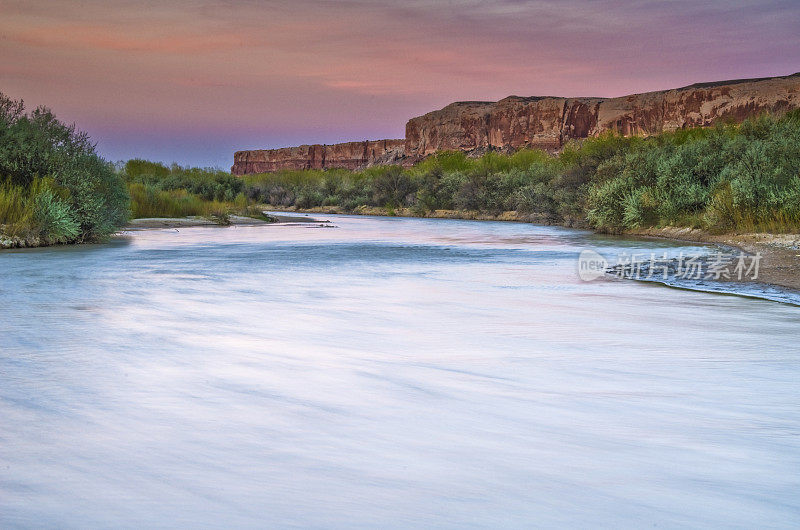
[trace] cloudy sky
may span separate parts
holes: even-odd
[[[46,104],[60,117],[91,133],[104,157],[113,160],[141,157],[185,164],[230,167],[233,150],[353,140],[403,137],[406,119],[459,100],[495,100],[510,95],[612,96],[681,86],[701,81],[791,74],[800,70],[800,5],[797,0],[714,1],[706,0],[637,1],[415,0],[246,0],[0,0],[0,91],[31,106]]]

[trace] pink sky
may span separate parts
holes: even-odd
[[[107,0],[0,0],[0,91],[31,105],[46,104],[61,118],[92,134],[102,155],[112,160],[141,157],[185,164],[230,167],[233,150],[353,140],[403,137],[406,119],[460,100],[496,100],[509,95],[611,96],[676,87],[702,81],[790,74],[800,70],[800,1],[592,1],[456,0],[435,2],[359,0],[325,1],[294,0],[289,2],[208,0],[147,1]]]

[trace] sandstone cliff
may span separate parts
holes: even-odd
[[[556,151],[569,140],[591,137],[610,130],[625,135],[647,135],[689,127],[708,126],[719,120],[739,121],[764,112],[781,113],[800,107],[800,73],[789,76],[695,84],[677,89],[610,98],[510,97],[495,102],[458,102],[411,120],[406,124],[406,140],[383,140],[371,142],[355,142],[325,146],[317,145],[268,150],[236,152],[232,173],[241,174],[288,169],[321,169],[337,167],[356,169],[376,165],[397,163],[409,165],[439,150],[459,150],[478,153],[493,150],[513,151],[524,146]]]
[[[237,175],[285,170],[343,168],[352,170],[375,165],[396,163],[403,158],[405,140],[397,140],[387,140],[352,142],[329,145],[310,145],[264,150],[239,151],[234,154],[234,162],[232,173]]]
[[[625,135],[647,135],[689,127],[708,126],[719,120],[739,121],[764,112],[781,113],[800,106],[800,74],[784,77],[697,84],[677,89],[611,98],[508,97],[498,102],[476,102],[454,103],[444,108],[410,120],[406,127],[405,156],[418,159],[440,150],[511,150],[526,146],[556,151],[569,140],[590,137],[609,130]]]

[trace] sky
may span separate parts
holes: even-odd
[[[510,95],[613,96],[679,87],[702,81],[785,75],[800,71],[800,3],[796,0],[545,1],[419,0],[245,0],[0,0],[0,92],[25,102],[28,108],[46,104],[61,119],[89,132],[102,156],[113,161],[139,157],[171,163],[229,168],[235,150],[371,139],[402,138],[407,119],[461,100],[497,100]]]

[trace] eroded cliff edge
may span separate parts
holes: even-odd
[[[353,170],[375,165],[382,165],[400,163],[404,160],[405,140],[401,139],[354,142],[327,145],[318,144],[275,149],[239,151],[234,154],[234,164],[231,171],[237,175],[277,171],[285,169],[295,170],[314,169],[343,168]]]
[[[318,169],[337,168],[358,169],[375,165],[394,164],[409,165],[439,150],[456,150],[479,153],[491,150],[512,151],[526,146],[557,152],[568,140],[588,138],[610,130],[625,135],[648,135],[690,127],[709,126],[719,120],[741,121],[748,117],[767,112],[778,114],[800,107],[800,73],[789,76],[701,83],[681,88],[612,98],[508,97],[496,102],[458,102],[408,121],[405,140],[388,140],[353,142],[330,145],[309,145],[278,149],[235,152],[232,172],[237,175],[290,169]]]

